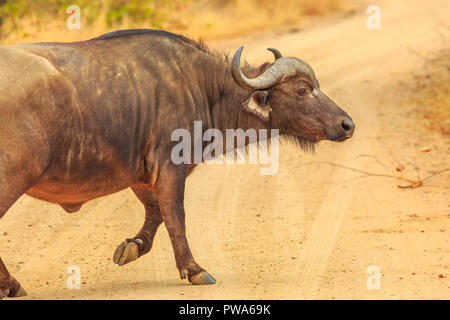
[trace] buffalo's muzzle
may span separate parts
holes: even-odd
[[[341,119],[339,120],[335,130],[333,135],[329,136],[328,138],[333,141],[337,141],[338,142],[343,141],[352,137],[354,132],[355,126],[354,122],[349,118],[344,118],[346,119]]]
[[[354,122],[350,119],[347,119],[342,121],[341,125],[343,129],[346,133],[345,137],[348,138],[352,137],[355,127],[355,126]]]

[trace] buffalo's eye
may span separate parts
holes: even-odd
[[[302,96],[306,93],[306,89],[304,88],[299,88],[297,92],[298,94],[298,95]]]

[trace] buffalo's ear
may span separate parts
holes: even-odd
[[[252,92],[248,99],[247,99],[242,103],[243,109],[257,116],[265,122],[269,121],[271,109],[268,103],[268,91],[256,91]]]

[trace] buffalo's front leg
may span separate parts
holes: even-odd
[[[165,165],[160,172],[158,181],[155,187],[155,191],[158,201],[164,223],[168,231],[174,251],[177,267],[180,273],[182,279],[187,279],[193,284],[200,285],[215,284],[216,282],[212,276],[210,275],[196,263],[190,250],[186,236],[185,223],[184,198],[186,174],[186,168],[183,166],[176,166],[171,163]]]
[[[133,261],[150,251],[152,246],[155,235],[158,228],[163,221],[157,200],[154,194],[147,185],[136,185],[131,187],[138,198],[143,204],[145,209],[145,221],[143,226],[137,235],[133,238],[127,239],[118,246],[114,254],[114,262],[120,266]]]

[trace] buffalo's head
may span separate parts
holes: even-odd
[[[344,141],[353,135],[355,125],[350,116],[320,90],[319,84],[311,67],[297,58],[283,57],[277,49],[268,49],[275,54],[275,62],[257,77],[253,79],[247,78],[243,73],[240,66],[241,54],[244,47],[240,47],[235,54],[232,63],[232,74],[237,84],[241,87],[250,91],[249,98],[243,102],[243,107],[266,122],[270,121],[272,126],[279,129],[281,134],[295,137],[304,142],[313,143],[323,140]]]

